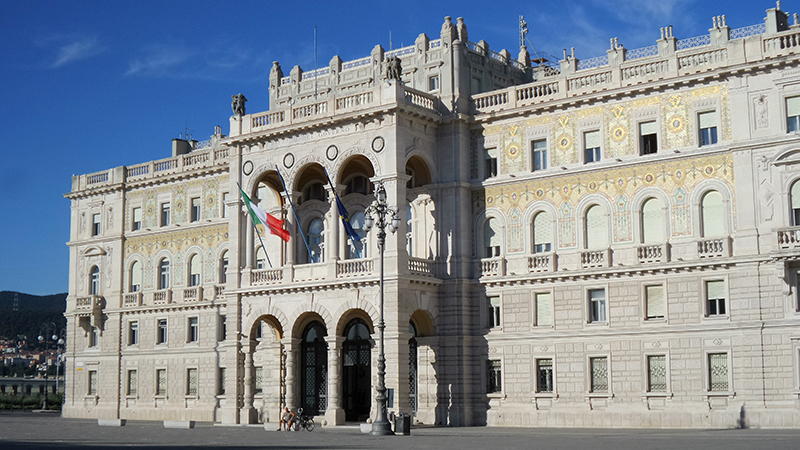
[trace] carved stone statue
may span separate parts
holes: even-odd
[[[401,60],[396,56],[392,56],[387,58],[386,65],[386,73],[387,79],[394,79],[399,81],[402,77],[402,73]]]
[[[235,116],[242,116],[246,114],[245,109],[245,103],[247,100],[243,94],[239,93],[238,95],[232,95],[232,111]]]

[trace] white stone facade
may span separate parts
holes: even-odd
[[[286,77],[276,62],[270,75],[270,111],[231,117],[230,132],[202,144],[175,141],[172,158],[75,177],[68,197],[72,202],[66,417],[215,421],[227,424],[276,422],[282,406],[303,407],[331,426],[375,417],[380,262],[375,229],[354,245],[340,222],[334,188],[358,231],[379,182],[386,187],[389,204],[398,207],[402,226],[387,238],[384,266],[387,372],[393,411],[410,412],[423,424],[593,427],[800,427],[800,302],[797,291],[800,254],[800,30],[780,8],[768,10],[764,24],[733,30],[717,16],[708,35],[679,41],[665,28],[655,46],[631,51],[614,43],[605,57],[582,61],[566,54],[560,63],[533,66],[524,47],[517,60],[468,39],[465,23],[446,18],[438,40],[421,35],[412,46],[347,62],[334,57],[328,67],[305,73],[297,66]],[[292,238],[286,243],[262,229],[264,252],[240,198],[238,185],[267,212],[285,221]],[[402,59],[402,80],[387,79],[385,59],[393,55]]]

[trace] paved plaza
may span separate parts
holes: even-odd
[[[257,448],[272,449],[456,449],[462,450],[483,449],[557,449],[630,450],[671,449],[733,450],[744,449],[797,450],[800,446],[800,430],[769,430],[757,429],[733,430],[555,429],[509,428],[491,427],[452,428],[448,427],[412,429],[412,436],[398,436],[378,437],[361,434],[357,427],[318,428],[313,431],[283,432],[267,431],[257,426],[223,426],[201,423],[193,429],[165,429],[161,422],[132,421],[121,427],[100,427],[95,420],[65,419],[52,414],[12,413],[0,412],[0,450],[74,448],[115,449],[122,447],[154,449],[209,448],[245,449]]]

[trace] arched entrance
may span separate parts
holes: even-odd
[[[368,326],[364,320],[357,318],[349,322],[345,329],[345,340],[343,344],[343,368],[342,372],[343,378],[343,389],[345,420],[350,421],[365,421],[369,416],[371,405],[371,344]]]
[[[301,346],[301,406],[306,414],[318,415],[327,409],[327,345],[324,339],[326,332],[324,325],[317,320],[307,325],[303,333],[303,340]]]

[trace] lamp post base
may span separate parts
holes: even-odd
[[[372,429],[369,434],[372,435],[393,435],[396,434],[392,431],[390,422],[386,421],[381,422],[377,421],[372,423]]]

